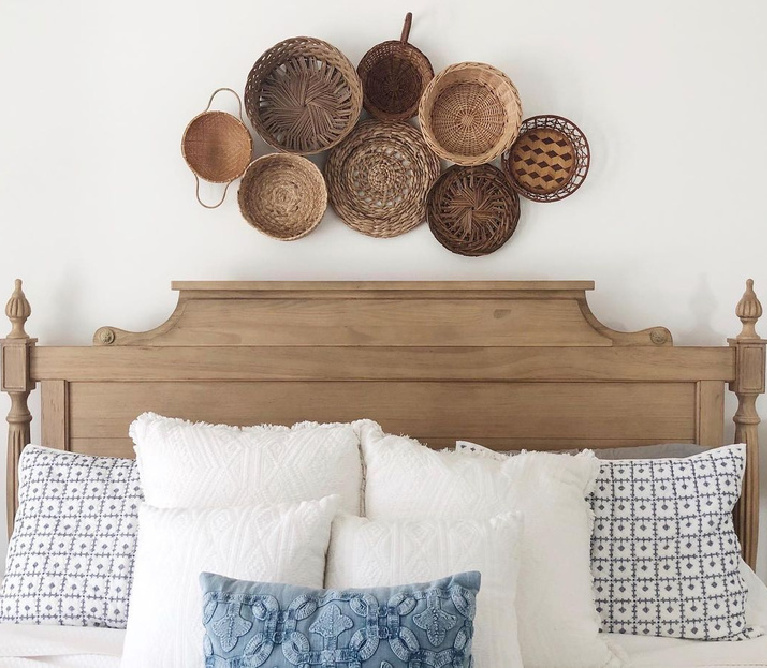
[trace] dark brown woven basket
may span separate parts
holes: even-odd
[[[417,115],[419,102],[425,88],[434,75],[433,67],[427,57],[416,47],[408,43],[409,35],[412,23],[412,13],[407,13],[405,24],[399,41],[394,40],[381,43],[371,48],[360,61],[357,71],[362,81],[364,96],[364,107],[372,116],[384,120],[407,120]]]
[[[242,103],[237,92],[228,88],[220,88],[211,95],[207,106],[203,112],[191,120],[183,135],[181,145],[182,155],[195,177],[197,198],[200,204],[207,208],[216,208],[222,204],[231,183],[242,176],[251,160],[252,148],[252,138],[242,119]],[[222,111],[209,111],[216,95],[223,91],[228,91],[236,96],[239,106],[239,118]],[[227,183],[221,199],[217,204],[211,205],[205,204],[200,197],[200,179],[215,183]]]
[[[438,74],[426,87],[419,106],[419,119],[424,137],[431,148],[442,158],[460,165],[480,165],[493,161],[512,145],[517,136],[522,119],[522,107],[518,92],[510,78],[493,66],[483,63],[463,62],[451,65]]]
[[[454,253],[469,256],[483,256],[498,250],[513,234],[520,217],[520,200],[504,173],[492,164],[466,167],[453,166],[442,175],[429,193],[427,207],[427,219],[432,233],[443,246]]]
[[[249,165],[239,187],[238,202],[242,214],[248,223],[268,236],[282,240],[295,240],[307,235],[321,222],[327,203],[327,191],[321,172],[312,162],[301,156],[283,153],[273,153],[260,157]]]
[[[513,187],[522,195],[531,200],[544,203],[559,201],[574,193],[584,182],[590,166],[590,150],[585,134],[571,121],[560,116],[544,115],[530,118],[523,122],[519,136],[508,152],[503,155],[503,165],[512,182]]]
[[[309,37],[296,37],[279,43],[265,52],[254,64],[248,78],[245,94],[245,106],[253,127],[269,145],[284,151],[301,154],[312,154],[328,149],[337,144],[352,130],[361,113],[363,96],[361,82],[351,62],[335,47],[323,41]]]
[[[370,119],[359,123],[353,132],[340,144],[331,151],[325,166],[325,175],[331,204],[341,219],[352,228],[369,236],[384,238],[397,236],[406,233],[424,221],[426,216],[426,195],[441,171],[439,158],[427,147],[419,131],[406,122]]]

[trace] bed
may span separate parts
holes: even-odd
[[[7,495],[9,528],[16,510],[16,465],[30,434],[29,393],[40,386],[42,441],[47,446],[88,454],[132,457],[133,453],[127,430],[132,419],[144,411],[236,425],[301,421],[342,422],[365,416],[377,419],[388,432],[407,433],[434,448],[452,446],[456,439],[475,440],[498,450],[576,447],[608,448],[668,442],[717,446],[723,444],[725,391],[728,386],[738,398],[734,441],[748,444],[748,467],[735,522],[746,562],[753,567],[757,553],[759,488],[756,398],[764,392],[765,344],[754,327],[762,311],[750,281],[736,309],[743,330],[725,346],[674,346],[670,331],[660,326],[636,332],[618,332],[599,323],[587,304],[590,281],[536,281],[532,282],[290,282],[174,282],[179,304],[166,322],[148,332],[130,332],[110,326],[97,329],[91,346],[59,347],[40,345],[24,329],[31,309],[19,282],[6,310],[14,328],[2,344],[2,389],[10,394]],[[767,641],[737,644],[744,655],[717,656],[706,649],[684,649],[690,642],[640,638],[621,638],[637,665],[767,665]],[[76,665],[71,658],[39,659],[43,650],[82,655],[83,636],[62,628],[58,638],[39,638],[26,629],[33,659],[0,658],[0,666]],[[115,665],[120,633],[103,633],[91,665]]]

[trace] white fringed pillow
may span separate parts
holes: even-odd
[[[376,423],[366,422],[359,426],[367,471],[366,496],[367,517],[374,520],[443,519],[472,519],[487,518],[510,511],[522,511],[524,524],[517,604],[519,637],[525,668],[602,668],[620,666],[622,662],[599,632],[600,620],[596,610],[589,565],[591,514],[584,497],[592,490],[600,462],[590,453],[572,457],[530,453],[502,461],[450,452],[435,452],[408,438],[385,434]]]
[[[522,518],[518,513],[508,513],[493,518],[480,520],[413,520],[386,522],[348,516],[339,517],[334,521],[327,559],[325,589],[335,589],[388,587],[411,581],[438,580],[446,574],[468,570],[480,571],[483,585],[478,596],[472,651],[476,668],[523,668],[517,633],[517,621],[515,603],[520,557]]]
[[[332,494],[340,495],[339,511],[359,516],[361,508],[362,465],[357,432],[350,424],[299,423],[293,427],[270,426],[236,427],[198,423],[146,413],[137,418],[130,426],[130,434],[133,438],[146,501],[149,505],[168,508],[219,507],[298,502],[319,499]]]

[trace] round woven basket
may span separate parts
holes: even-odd
[[[590,149],[585,135],[573,122],[560,116],[545,115],[529,118],[522,123],[519,136],[510,149],[503,157],[503,165],[512,182],[513,187],[522,195],[531,200],[544,203],[559,201],[574,193],[584,182],[590,166]]]
[[[503,73],[490,65],[464,61],[450,66],[433,78],[424,91],[419,108],[419,118],[423,134],[427,142],[440,157],[460,165],[479,165],[493,161],[512,145],[517,136],[522,119],[522,107],[518,92],[511,80]]]
[[[269,145],[284,151],[301,154],[316,153],[330,148],[340,142],[353,128],[361,113],[363,96],[361,82],[351,62],[335,47],[323,41],[309,37],[296,37],[279,43],[265,52],[255,63],[249,74],[245,94],[245,106],[253,127]]]
[[[222,204],[229,186],[233,181],[242,176],[251,160],[252,146],[252,138],[242,119],[242,104],[238,95],[234,90],[227,88],[220,88],[212,94],[204,111],[190,121],[183,135],[181,145],[182,155],[193,173],[196,181],[196,195],[199,203],[207,208],[216,208]],[[239,118],[222,111],[209,111],[214,99],[218,93],[226,90],[236,96],[239,106]],[[227,183],[221,199],[217,204],[212,205],[204,204],[200,198],[200,179],[215,183]]]
[[[465,167],[453,166],[442,175],[429,193],[427,207],[427,219],[432,233],[443,246],[454,253],[469,256],[480,256],[490,254],[502,246],[513,234],[520,217],[520,200],[505,174],[499,169],[491,165]]]
[[[420,99],[427,84],[434,76],[434,70],[428,58],[416,47],[408,43],[412,20],[412,13],[407,13],[405,24],[399,41],[394,40],[381,43],[371,48],[360,61],[357,71],[362,81],[364,96],[364,107],[372,116],[384,120],[408,120],[417,114]]]
[[[419,132],[406,122],[371,120],[361,121],[352,133],[338,146],[331,151],[325,166],[325,175],[331,204],[341,219],[352,228],[369,236],[383,238],[398,236],[411,230],[426,219],[426,195],[441,171],[439,159],[428,147]]]
[[[319,224],[323,217],[327,202],[327,193],[324,180],[319,169],[307,159],[296,155],[281,153],[273,153],[261,157],[249,165],[239,187],[238,200],[240,211],[248,223],[268,236],[282,240],[295,240],[307,235]]]

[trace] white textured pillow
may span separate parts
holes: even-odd
[[[332,494],[340,495],[340,511],[359,516],[361,508],[362,465],[357,431],[350,424],[299,423],[292,428],[276,426],[235,427],[199,423],[147,413],[140,416],[131,424],[130,434],[134,441],[146,503],[158,507],[222,507],[296,502],[319,499]]]
[[[199,575],[204,571],[220,573],[233,578],[274,582],[287,582],[320,589],[323,583],[325,558],[338,497],[329,498],[297,504],[217,509],[162,509],[144,505],[139,511],[139,532],[130,612],[121,668],[186,668],[205,665],[203,650],[204,633],[202,596],[199,585]]]
[[[346,516],[334,520],[330,546],[327,558],[325,588],[333,589],[387,587],[414,581],[436,580],[448,574],[469,570],[481,571],[482,588],[478,596],[472,652],[476,668],[523,668],[517,633],[515,604],[522,523],[519,513],[508,513],[484,520],[434,520],[386,522]]]
[[[593,488],[600,462],[590,452],[574,457],[529,453],[503,461],[448,452],[433,451],[407,438],[384,434],[378,425],[367,421],[360,428],[367,471],[366,504],[368,518],[375,520],[485,518],[514,510],[522,511],[524,518],[521,565],[517,595],[519,639],[526,668],[597,668],[620,666],[622,662],[599,632],[600,621],[596,610],[589,566],[591,514],[584,497]]]

